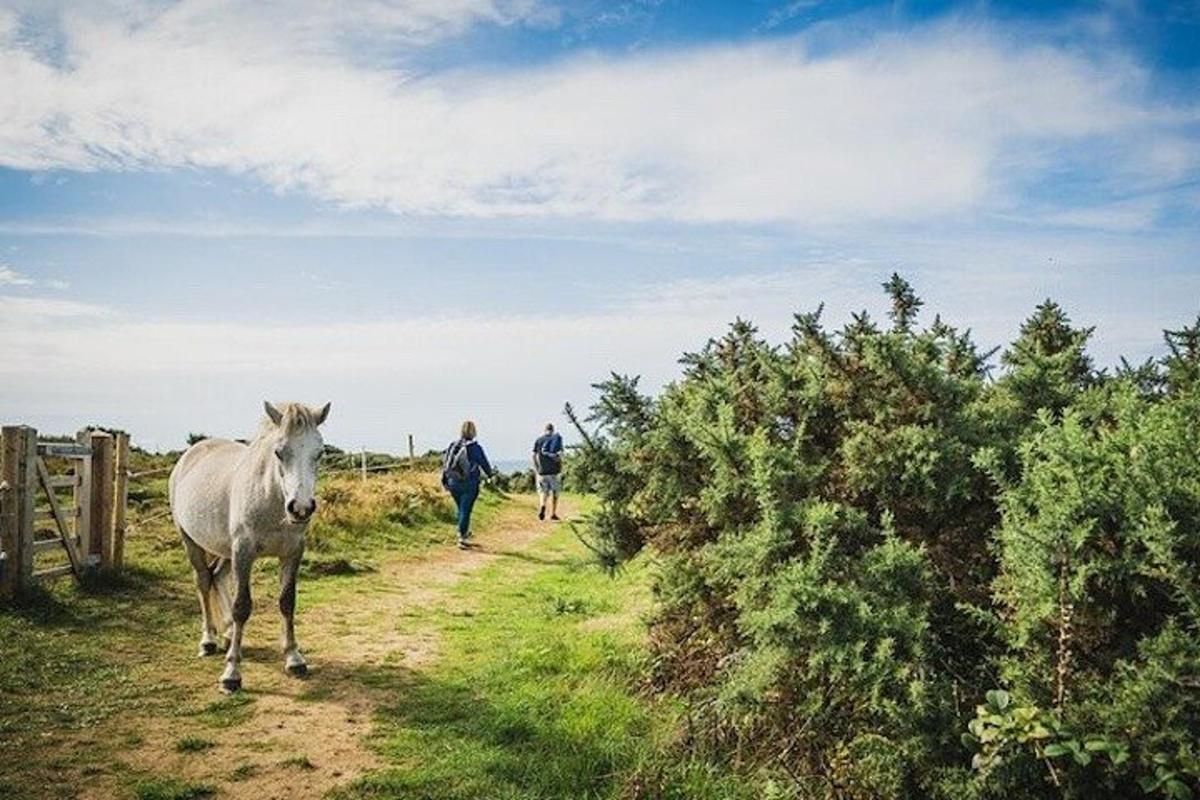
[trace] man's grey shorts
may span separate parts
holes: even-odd
[[[535,485],[539,494],[546,495],[552,495],[556,497],[560,494],[561,486],[561,482],[560,475],[555,474],[549,475],[535,475]]]

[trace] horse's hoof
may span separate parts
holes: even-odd
[[[298,678],[306,677],[308,673],[308,669],[307,664],[303,663],[291,664],[286,666],[286,672],[293,677],[300,677]]]
[[[199,655],[203,657],[215,655],[219,652],[218,643],[209,641],[210,642],[203,642],[200,646],[200,650]]]
[[[242,681],[240,677],[235,678],[223,678],[221,681],[221,687],[224,692],[228,694],[232,694],[241,690],[242,686]]]

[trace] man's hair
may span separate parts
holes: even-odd
[[[475,422],[468,420],[462,424],[461,431],[461,438],[468,440],[474,440],[477,434]]]
[[[550,433],[554,432],[554,427],[553,423],[552,423],[547,422],[545,426],[545,432]]]

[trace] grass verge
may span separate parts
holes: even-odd
[[[612,579],[590,565],[582,548],[564,527],[527,550],[509,553],[457,586],[453,602],[432,612],[445,643],[444,658],[397,690],[394,702],[379,712],[377,746],[391,766],[334,794],[341,799],[387,797],[427,800],[549,798],[723,798],[750,797],[725,768],[690,758],[679,742],[680,710],[671,703],[642,697],[634,690],[646,659],[639,614],[650,605],[645,561],[636,562]]]
[[[199,615],[191,572],[174,528],[160,513],[165,508],[166,478],[160,475],[132,486],[126,572],[118,576],[102,576],[79,585],[67,578],[35,590],[14,605],[0,608],[0,797],[70,796],[79,769],[123,774],[121,752],[142,739],[139,720],[189,715],[207,730],[239,725],[255,713],[253,693],[197,703],[196,694],[210,691],[214,677],[211,663],[194,657]],[[322,509],[310,535],[309,565],[343,559],[352,564],[368,564],[388,551],[416,554],[453,538],[448,524],[453,505],[431,475],[403,472],[389,475],[373,474],[365,483],[357,477],[333,476],[323,482]],[[300,581],[301,625],[304,607],[336,602],[353,572],[308,569]],[[257,564],[254,585],[258,631],[265,632],[273,613],[277,566],[272,559]],[[503,502],[495,493],[486,493],[480,505],[481,526]],[[133,795],[169,796],[169,775],[162,789],[150,778],[145,791],[135,787]],[[193,743],[180,746],[184,753],[197,749]],[[199,791],[184,785],[179,792]]]

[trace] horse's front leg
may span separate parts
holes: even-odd
[[[301,540],[295,552],[281,559],[280,574],[280,593],[279,606],[282,617],[282,645],[285,658],[285,671],[293,676],[302,677],[307,674],[307,665],[297,646],[294,629],[294,619],[297,576],[304,550],[304,544]]]
[[[236,590],[232,611],[232,631],[226,658],[226,665],[221,680],[221,686],[227,692],[234,692],[240,690],[242,683],[240,671],[241,649],[244,627],[251,614],[252,606],[250,587],[250,580],[253,563],[256,554],[253,542],[248,536],[235,535],[233,539],[233,549],[232,566]]]

